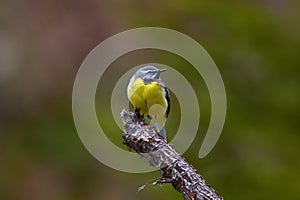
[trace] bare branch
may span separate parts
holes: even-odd
[[[163,177],[158,179],[153,184],[164,183],[171,183],[175,190],[183,194],[185,200],[221,200],[223,199],[213,188],[209,186],[201,175],[181,156],[176,152],[170,144],[167,144],[165,140],[150,126],[143,123],[136,117],[134,113],[129,113],[123,110],[121,114],[121,117],[125,126],[125,130],[122,136],[124,140],[123,144],[127,145],[129,148],[134,149],[137,153],[146,158],[149,164],[159,169]]]

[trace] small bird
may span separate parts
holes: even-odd
[[[159,134],[167,140],[166,132],[164,127],[165,123],[170,111],[170,99],[169,92],[165,84],[160,77],[160,73],[166,71],[166,69],[159,69],[153,66],[146,66],[141,68],[134,74],[129,83],[127,89],[127,95],[130,102],[135,109],[135,113],[140,116],[144,119],[144,115],[148,115],[149,119],[153,119],[156,126],[158,130]]]

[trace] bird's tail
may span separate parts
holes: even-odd
[[[164,126],[166,121],[166,117],[165,114],[167,109],[159,104],[155,104],[154,106],[153,104],[149,110],[149,114],[150,116],[154,116],[151,121],[157,129],[158,133],[167,140],[166,131]]]
[[[156,122],[155,125],[157,129],[159,134],[163,137],[164,137],[164,138],[167,142],[167,136],[166,131],[164,125],[163,126]]]

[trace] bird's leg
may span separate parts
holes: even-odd
[[[142,118],[141,117],[140,110],[139,108],[135,108],[135,114],[138,119]]]
[[[149,120],[152,120],[152,117],[148,114],[147,116]]]
[[[144,117],[145,116],[141,115],[140,110],[139,108],[135,108],[135,112],[136,120],[139,122],[145,123],[144,118]]]

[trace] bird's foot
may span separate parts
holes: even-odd
[[[144,116],[140,114],[140,113],[139,109],[135,109],[134,115],[134,119],[137,123],[144,124],[142,125],[146,124],[145,121]]]

